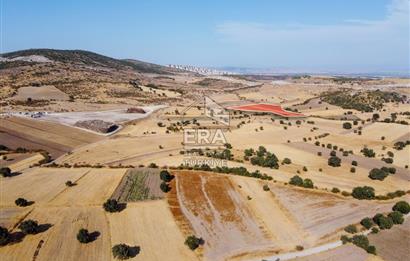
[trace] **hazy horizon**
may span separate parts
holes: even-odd
[[[410,69],[409,32],[409,0],[335,1],[331,3],[322,0],[312,1],[258,1],[257,4],[240,1],[194,3],[187,1],[172,3],[161,1],[124,1],[120,3],[104,1],[83,3],[77,0],[67,3],[48,1],[35,2],[2,0],[1,5],[1,53],[34,48],[71,49],[82,49],[121,59],[128,58],[160,64],[179,64],[213,68],[251,68],[259,70],[270,70],[319,73],[365,74],[380,73],[407,75]]]

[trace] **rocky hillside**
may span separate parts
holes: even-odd
[[[136,60],[126,60],[116,59],[88,51],[78,50],[31,49],[1,54],[0,57],[0,98],[9,98],[15,95],[20,87],[35,86],[53,86],[65,93],[76,98],[88,98],[103,94],[118,96],[136,95],[135,82],[144,82],[146,79],[143,74],[149,73],[163,75],[171,75],[180,72],[174,69],[159,65],[144,62]]]

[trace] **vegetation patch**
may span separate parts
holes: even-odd
[[[345,90],[326,92],[321,95],[321,100],[333,105],[341,107],[344,109],[354,109],[363,112],[371,112],[374,110],[378,110],[383,108],[383,104],[389,102],[403,102],[406,97],[396,92],[386,92],[378,90],[372,91],[360,91],[354,93],[347,89],[343,89]]]
[[[128,171],[115,191],[112,198],[116,199],[120,202],[132,202],[144,200],[152,200],[159,199],[163,198],[163,192],[159,189],[161,181],[158,169],[139,168],[137,169],[132,169]]]

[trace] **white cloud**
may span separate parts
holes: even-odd
[[[384,19],[372,21],[364,20],[351,20],[335,25],[307,25],[295,24],[279,27],[275,25],[256,23],[248,23],[231,21],[220,24],[216,29],[223,44],[230,45],[235,52],[241,50],[241,57],[236,58],[237,62],[250,65],[257,64],[259,60],[264,60],[264,66],[287,66],[322,69],[339,70],[352,72],[357,71],[386,71],[409,70],[409,40],[409,8],[410,0],[394,0],[387,8],[387,14]]]

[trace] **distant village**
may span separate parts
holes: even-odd
[[[236,75],[237,73],[225,71],[222,71],[214,69],[199,67],[188,65],[181,65],[169,64],[168,67],[182,70],[189,71],[197,73],[204,75]]]

